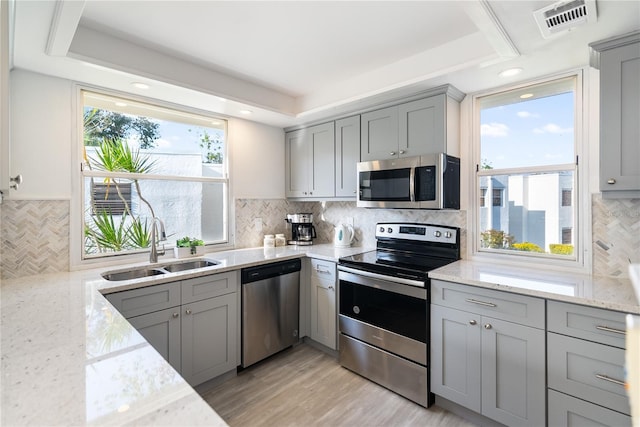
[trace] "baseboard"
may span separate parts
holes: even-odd
[[[302,342],[309,345],[314,348],[327,354],[337,359],[339,355],[339,354],[338,350],[335,350],[328,347],[311,339],[311,338],[307,336],[302,339]]]
[[[202,395],[221,384],[237,376],[237,369],[232,369],[234,370],[229,371],[203,383],[193,387],[198,394]]]
[[[450,401],[440,396],[436,395],[435,398],[435,405],[461,417],[479,426],[486,427],[505,427],[504,425],[466,408],[461,406],[458,404]]]

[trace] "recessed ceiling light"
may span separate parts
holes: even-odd
[[[245,115],[249,115],[252,114],[252,111],[250,110],[243,109],[245,110],[240,110],[240,113]]]
[[[521,95],[520,96],[521,99],[525,99],[530,98],[534,96],[534,94],[530,93],[526,93]]]
[[[121,107],[126,107],[127,105],[126,103],[122,102],[115,102],[115,105]]]
[[[138,82],[135,82],[131,83],[131,85],[139,89],[143,89],[145,90],[150,88],[150,86],[144,83]]]
[[[521,73],[523,70],[524,69],[517,67],[519,68],[513,68],[504,70],[501,72],[499,74],[500,77],[509,77],[514,76]]]

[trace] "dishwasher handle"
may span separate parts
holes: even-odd
[[[244,268],[241,271],[241,283],[244,284],[250,283],[300,271],[301,269],[301,261],[298,257],[297,259],[266,264],[252,267]]]

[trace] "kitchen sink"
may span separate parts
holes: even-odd
[[[129,280],[165,274],[166,272],[161,269],[157,268],[140,268],[136,269],[118,272],[107,272],[102,274],[103,278],[110,281],[118,281]]]
[[[184,261],[151,268],[152,267],[142,267],[134,268],[130,270],[102,273],[103,278],[109,281],[120,281],[136,279],[164,274],[204,268],[214,266],[221,263],[217,261],[208,259],[200,259],[198,260]]]
[[[206,259],[204,260],[200,260],[188,261],[170,264],[162,267],[169,272],[176,272],[195,269],[203,268],[217,265],[220,263],[215,261]]]

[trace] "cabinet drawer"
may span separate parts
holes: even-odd
[[[545,325],[545,301],[538,298],[487,289],[437,280],[431,280],[431,291],[432,303],[478,314],[537,328],[544,329]]]
[[[626,414],[630,413],[628,398],[624,386],[624,350],[579,339],[547,332],[548,364],[548,387],[614,410]]]
[[[625,348],[625,332],[626,326],[624,313],[573,304],[550,301],[548,303],[548,330],[557,333],[571,336],[618,347]]]
[[[631,427],[631,417],[611,410],[549,389],[548,394],[548,427],[591,426],[611,426],[620,427],[627,426]]]
[[[315,259],[311,259],[311,276],[322,280],[331,282],[335,283],[336,277],[336,265],[334,262],[326,261]]]
[[[237,271],[231,271],[231,272],[212,275],[190,279],[182,281],[181,290],[182,300],[182,304],[189,303],[222,295],[232,293],[237,291]]]
[[[164,284],[151,286],[104,295],[125,318],[137,316],[181,305],[180,304],[180,286],[178,282]]]

